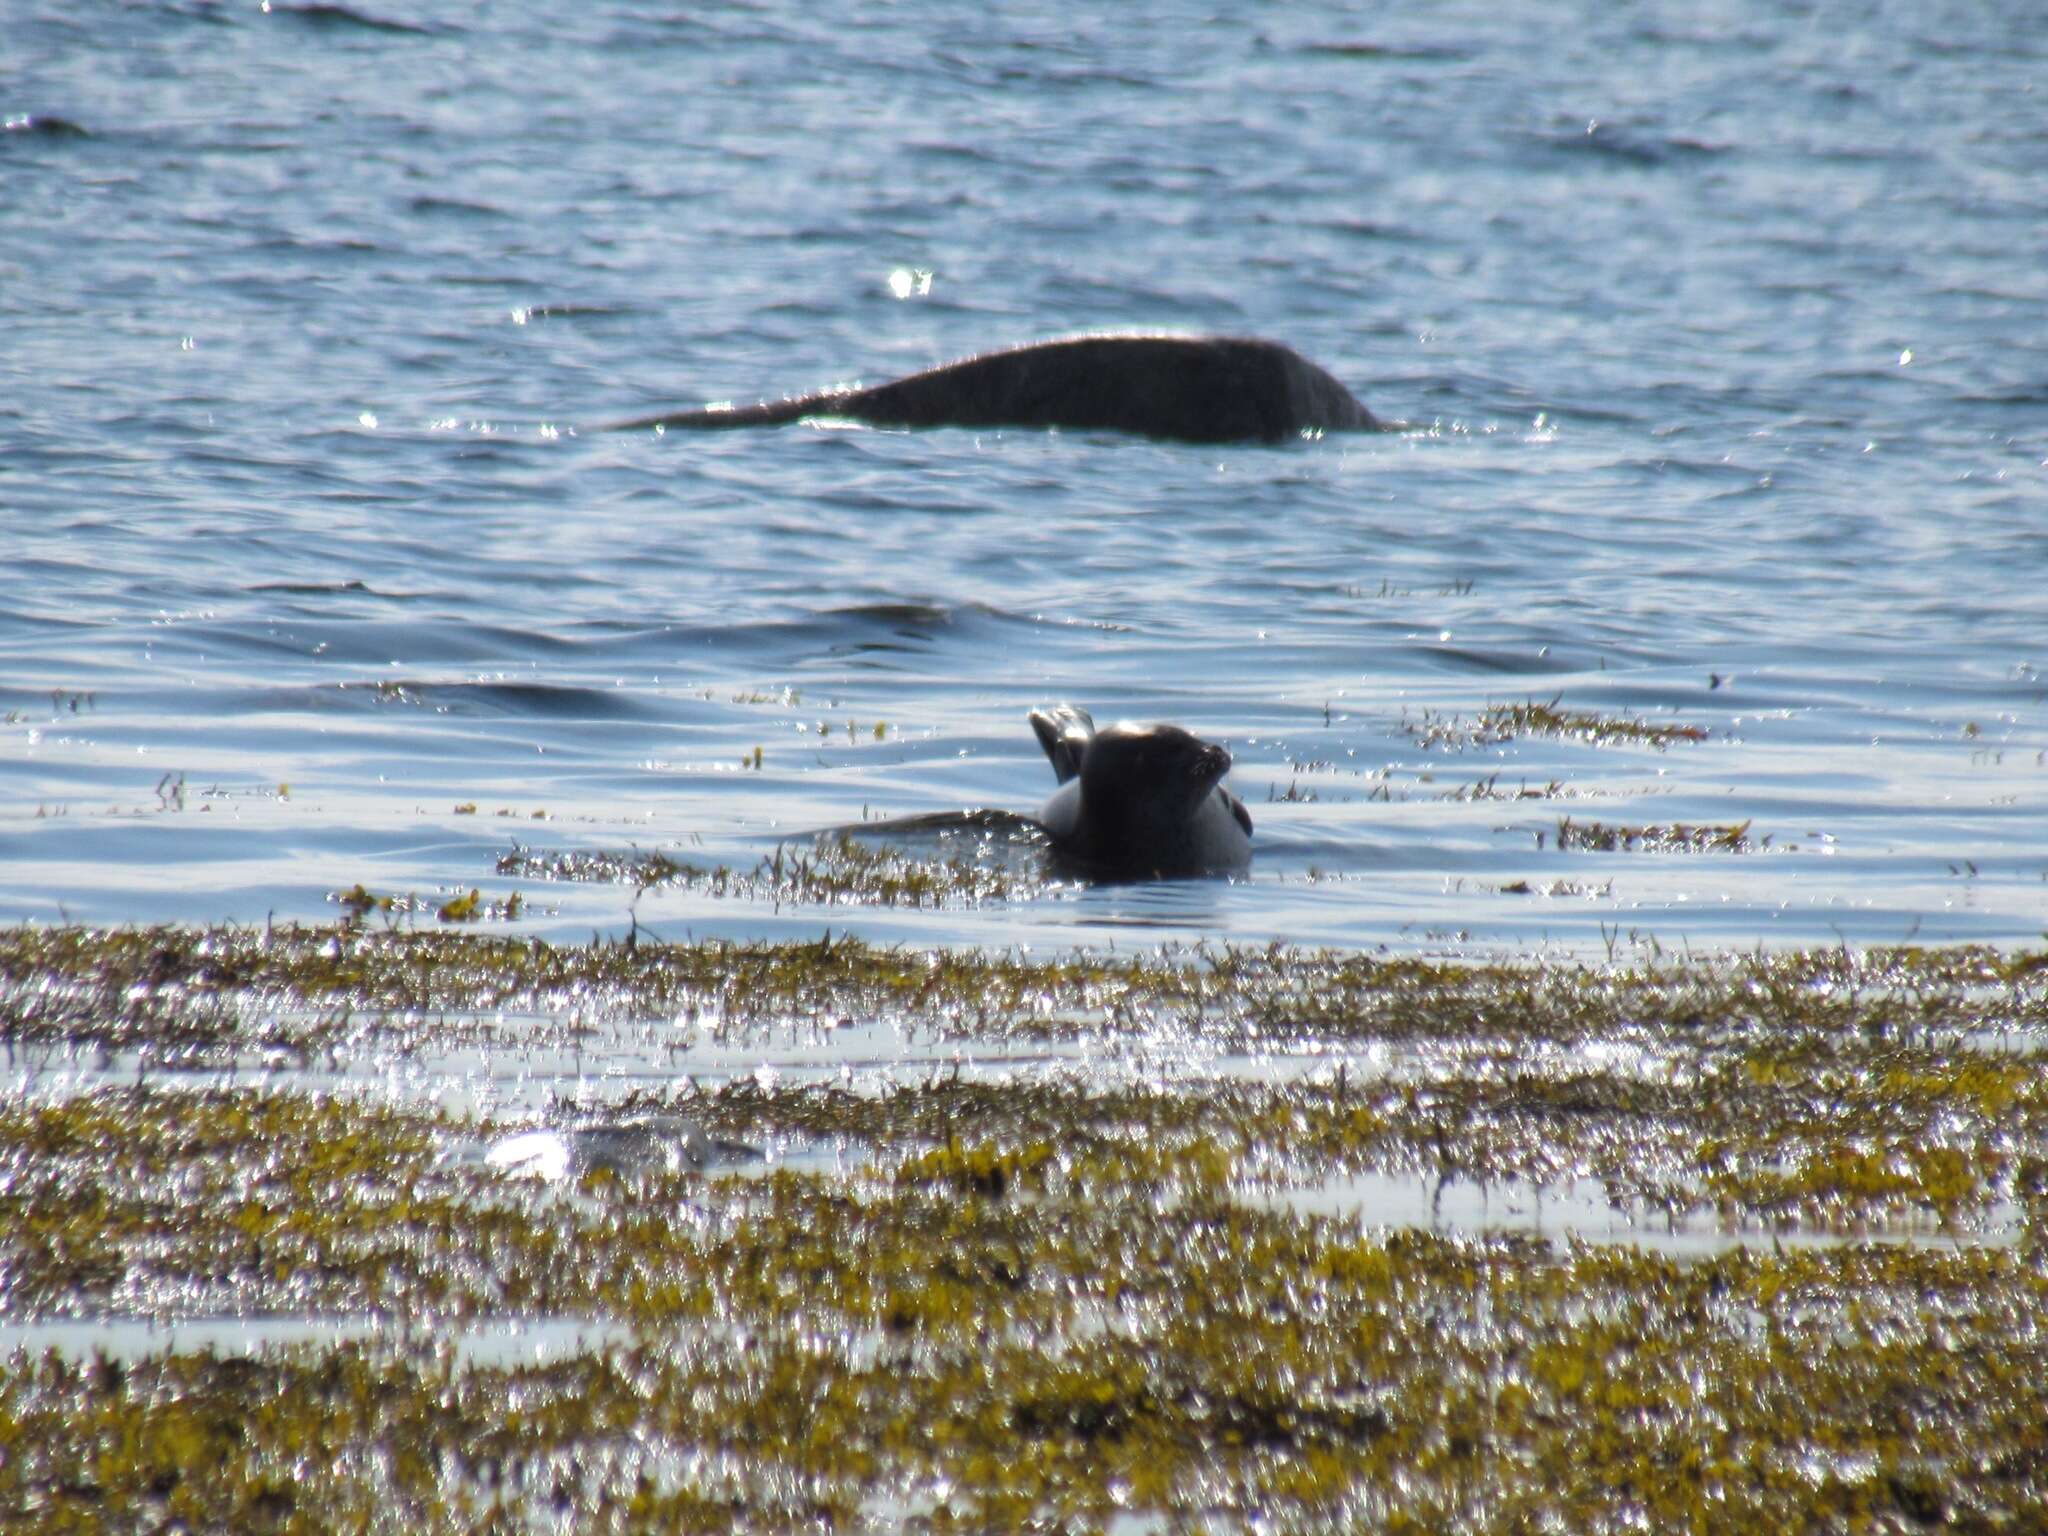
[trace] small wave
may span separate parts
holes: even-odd
[[[1558,152],[1568,154],[1588,154],[1626,164],[1647,167],[1661,167],[1684,160],[1726,154],[1728,147],[1682,136],[1659,136],[1593,120],[1581,126],[1528,135],[1531,141]]]
[[[368,683],[335,685],[340,689],[374,694],[379,702],[418,705],[440,713],[469,716],[495,716],[563,721],[632,720],[656,717],[642,696],[626,690],[557,684],[477,682],[435,682],[411,680],[380,680]]]
[[[317,260],[337,257],[350,258],[381,251],[383,247],[376,242],[353,238],[319,239],[302,239],[286,236],[253,241],[247,248],[258,254],[280,254],[304,257]],[[194,219],[187,221],[200,228],[232,229],[232,225],[219,221]]]
[[[1001,166],[1007,164],[1007,156],[979,144],[933,139],[907,141],[904,147],[907,152],[940,161],[956,161],[974,165]]]
[[[934,627],[950,624],[954,620],[955,610],[939,606],[911,603],[880,603],[827,609],[824,616],[860,619],[892,626],[908,625]]]
[[[598,719],[622,720],[655,718],[658,712],[649,708],[640,694],[624,689],[602,689],[569,685],[522,683],[480,683],[443,686],[438,692],[471,705],[479,711],[519,717],[583,720]]]
[[[624,306],[563,303],[516,306],[513,312],[522,323],[546,319],[614,318],[637,312]]]
[[[976,603],[952,607],[912,603],[879,602],[824,610],[810,618],[757,630],[760,638],[773,640],[797,635],[816,643],[825,655],[847,656],[889,652],[925,651],[941,643],[975,653],[1006,642],[995,631],[1006,631],[1013,625],[1037,622]]]
[[[1318,41],[1304,44],[1298,51],[1313,56],[1424,62],[1461,62],[1473,57],[1471,50],[1432,45],[1383,44],[1360,40],[1356,41]]]
[[[1319,227],[1339,234],[1367,240],[1411,244],[1424,243],[1430,238],[1411,226],[1387,223],[1340,214],[1327,219],[1303,221],[1314,227]]]
[[[1002,83],[1074,90],[1091,89],[1105,86],[1133,90],[1157,91],[1167,89],[1166,82],[1152,76],[1092,66],[1078,66],[1043,69],[1006,68],[998,72],[997,79]]]
[[[253,593],[277,593],[293,595],[323,595],[347,593],[370,593],[371,589],[362,581],[358,579],[331,583],[279,582],[250,585],[243,590]]]
[[[329,3],[280,4],[271,0],[263,6],[264,14],[282,16],[312,27],[327,29],[351,29],[390,34],[434,35],[442,29],[392,18],[373,15],[342,5]]]
[[[317,713],[404,710],[461,718],[490,717],[562,722],[638,721],[662,718],[651,696],[624,689],[521,683],[482,683],[412,678],[378,678],[259,690],[234,696],[233,707],[238,710]]]
[[[426,195],[413,198],[407,205],[411,213],[433,215],[454,215],[464,217],[502,219],[510,216],[505,210],[492,205],[444,197]]]
[[[1419,655],[1441,670],[1484,675],[1524,675],[1561,674],[1574,670],[1572,662],[1539,652],[1439,645],[1426,648]]]
[[[78,123],[59,116],[24,114],[0,121],[0,132],[57,139],[91,137],[91,132]]]
[[[821,610],[790,618],[719,624],[677,624],[633,628],[595,642],[584,641],[612,663],[635,660],[672,672],[679,661],[729,667],[731,658],[750,658],[753,665],[772,669],[803,668],[822,660],[889,653],[920,654],[940,645],[974,656],[1015,643],[1016,625],[1034,630],[1045,621],[972,603],[956,607],[884,602]]]
[[[1959,394],[1956,398],[1961,404],[2030,407],[2048,404],[2048,383],[2038,387],[2020,386],[1996,392],[1972,392]]]

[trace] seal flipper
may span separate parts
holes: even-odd
[[[599,430],[622,431],[684,429],[712,430],[788,424],[812,416],[832,415],[831,404],[840,396],[821,394],[761,403],[750,406],[717,406],[671,412],[607,424]]]
[[[1053,767],[1057,783],[1064,784],[1080,775],[1083,760],[1096,731],[1091,717],[1086,711],[1064,704],[1047,711],[1035,710],[1030,713],[1030,722]]]

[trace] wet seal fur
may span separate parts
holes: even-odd
[[[1221,782],[1232,766],[1229,752],[1176,726],[1118,723],[1098,731],[1087,712],[1066,705],[1030,714],[1031,723],[1061,785],[1037,814],[1058,863],[1089,879],[1113,881],[1224,875],[1243,871],[1250,863],[1252,820],[1248,810]]]
[[[786,424],[807,418],[836,417],[893,427],[1058,428],[1116,431],[1191,442],[1278,441],[1336,431],[1368,431],[1388,429],[1336,378],[1283,344],[1253,338],[1127,335],[1064,338],[983,354],[869,388],[829,391],[744,407],[723,406],[667,413],[614,424],[611,429],[715,429]]]

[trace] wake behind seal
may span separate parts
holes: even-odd
[[[1030,721],[1061,785],[1040,809],[1037,819],[1050,840],[1055,863],[1092,881],[1129,881],[1227,875],[1245,871],[1251,859],[1252,818],[1246,808],[1221,782],[1232,766],[1228,751],[1173,725],[1138,726],[1124,721],[1098,731],[1087,712],[1066,705],[1031,713]]]

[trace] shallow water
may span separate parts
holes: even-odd
[[[124,10],[119,38],[53,6],[11,20],[0,209],[0,921],[326,921],[345,889],[418,899],[409,922],[476,888],[496,922],[552,935],[817,936],[1035,948],[1219,940],[1530,954],[2039,937],[2048,921],[2048,285],[2040,40],[2019,20],[1880,3],[1823,18],[1741,3],[1706,16],[1482,9],[1063,13],[1059,24],[943,7],[852,24],[775,4],[680,16],[639,7],[183,5]],[[556,853],[650,854],[743,870],[823,828],[981,806],[1030,811],[1053,787],[1025,713],[1067,699],[1108,718],[1172,719],[1228,744],[1258,831],[1248,880],[1093,889],[1028,885],[1011,899],[922,910],[536,877]],[[704,436],[594,433],[590,424],[655,409],[888,377],[986,347],[1097,327],[1214,330],[1280,337],[1337,373],[1404,434],[1210,449],[1086,434],[806,427]],[[886,1022],[725,1045],[649,1021],[567,1049],[519,1045],[521,1020],[497,1020],[492,1044],[237,1074],[456,1110],[517,1134],[557,1113],[753,1072],[875,1086],[928,1071],[1183,1080],[1307,1069],[1185,1035],[1026,1052],[910,1039]],[[1742,1234],[1670,1231],[1574,1187],[1500,1193],[1377,1174],[1287,1197],[1369,1219],[1713,1247]],[[1564,712],[1704,731],[1663,745],[1475,731],[1488,706],[1555,701]],[[1746,829],[1734,852],[1561,846],[1573,827]],[[55,1058],[10,1064],[11,1093],[58,1098],[126,1079],[129,1063]]]
[[[680,15],[632,4],[423,6],[137,6],[107,29],[48,5],[11,19],[0,226],[0,920],[320,920],[336,891],[521,894],[540,932],[814,934],[822,924],[905,941],[1060,944],[1169,933],[1405,948],[1598,948],[1620,931],[1693,946],[2038,938],[2048,917],[2048,429],[2048,221],[2041,39],[2020,13],[1876,3],[1823,15],[1739,2],[1708,14],[1480,8],[1062,12],[1058,24],[942,5],[851,22],[777,4]],[[845,910],[499,878],[508,848],[648,850],[747,868],[787,836],[879,815],[1037,803],[1052,786],[1024,713],[1065,698],[1109,717],[1170,718],[1229,745],[1259,832],[1247,883],[1050,893],[968,911]],[[1100,327],[1220,330],[1284,338],[1418,431],[1263,448],[1199,448],[1067,433],[789,429],[704,436],[591,434],[586,424],[657,407],[878,379],[993,345]],[[1710,739],[1660,750],[1534,738],[1447,751],[1403,727],[1553,697],[1563,709],[1700,726]],[[1559,818],[1623,825],[1750,824],[1750,853],[1559,852]],[[1545,798],[1455,799],[1482,781]]]

